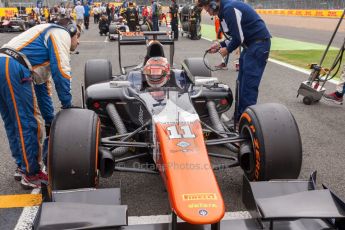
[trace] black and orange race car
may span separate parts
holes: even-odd
[[[107,60],[89,60],[85,67],[85,81],[83,97],[84,107],[66,109],[58,113],[51,127],[49,146],[48,165],[49,184],[46,194],[46,201],[42,205],[35,224],[37,229],[145,229],[149,230],[180,229],[344,229],[345,204],[328,189],[315,190],[315,174],[308,181],[296,180],[300,172],[302,161],[302,145],[298,126],[293,116],[285,106],[273,103],[250,106],[242,115],[238,127],[225,124],[220,117],[224,113],[229,110],[233,103],[233,95],[230,87],[213,78],[210,70],[206,68],[202,58],[188,58],[183,61],[181,69],[171,68],[169,81],[163,86],[156,88],[148,87],[144,76],[146,63],[154,57],[165,57],[162,43],[173,46],[173,36],[162,32],[145,32],[147,33],[120,34],[119,45],[147,44],[147,53],[142,65],[120,75],[113,77],[111,63]],[[172,214],[171,224],[127,225],[127,206],[120,203],[119,188],[96,189],[99,176],[109,177],[117,170],[133,172],[152,173],[160,174],[168,191]],[[243,201],[254,219],[236,220],[222,220],[225,213],[224,201],[213,171],[238,166],[243,169]],[[157,166],[155,170],[119,167],[117,163],[148,156]],[[211,154],[206,147],[216,145],[226,148],[226,154]],[[210,164],[210,157],[219,157],[228,159],[228,164],[214,165]],[[184,221],[178,223],[177,216]],[[119,58],[121,67],[121,48]]]
[[[12,18],[9,20],[5,20],[0,22],[0,32],[21,32],[25,31],[27,27],[26,23],[23,19],[19,18]]]

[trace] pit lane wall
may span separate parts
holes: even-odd
[[[333,18],[340,18],[343,12],[343,10],[305,10],[287,9],[256,9],[257,14],[268,15],[274,15],[293,16],[313,17]]]

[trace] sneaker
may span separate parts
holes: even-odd
[[[14,174],[14,179],[17,181],[21,181],[22,177],[25,173],[20,167],[17,167]]]
[[[225,63],[221,63],[221,64],[215,66],[216,69],[219,70],[227,70],[228,69]]]
[[[343,104],[343,97],[341,96],[342,97],[337,96],[336,92],[335,92],[328,94],[324,94],[323,96],[326,101],[328,101],[332,102],[336,104],[341,104],[339,105]]]
[[[24,189],[28,189],[41,188],[41,183],[49,184],[48,183],[48,178],[47,174],[42,171],[38,171],[40,172],[34,175],[23,175],[23,176],[21,180],[21,184]]]

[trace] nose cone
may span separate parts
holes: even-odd
[[[201,126],[199,120],[186,124],[175,124],[176,130],[184,135],[171,136],[171,128],[172,124],[165,125],[165,124],[156,125],[162,159],[164,167],[162,171],[165,175],[164,177],[169,194],[170,203],[174,211],[180,218],[189,223],[194,224],[210,224],[219,222],[224,217],[225,209],[223,199],[210,163],[205,145]]]

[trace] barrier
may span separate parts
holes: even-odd
[[[293,16],[313,17],[333,18],[340,18],[343,12],[343,10],[304,10],[284,9],[258,9],[255,11],[259,14],[266,15],[274,15]]]
[[[18,14],[18,9],[14,7],[12,8],[0,8],[0,18],[2,17],[9,18],[13,17],[16,14]],[[29,14],[31,12],[32,8],[26,8],[26,13]]]

